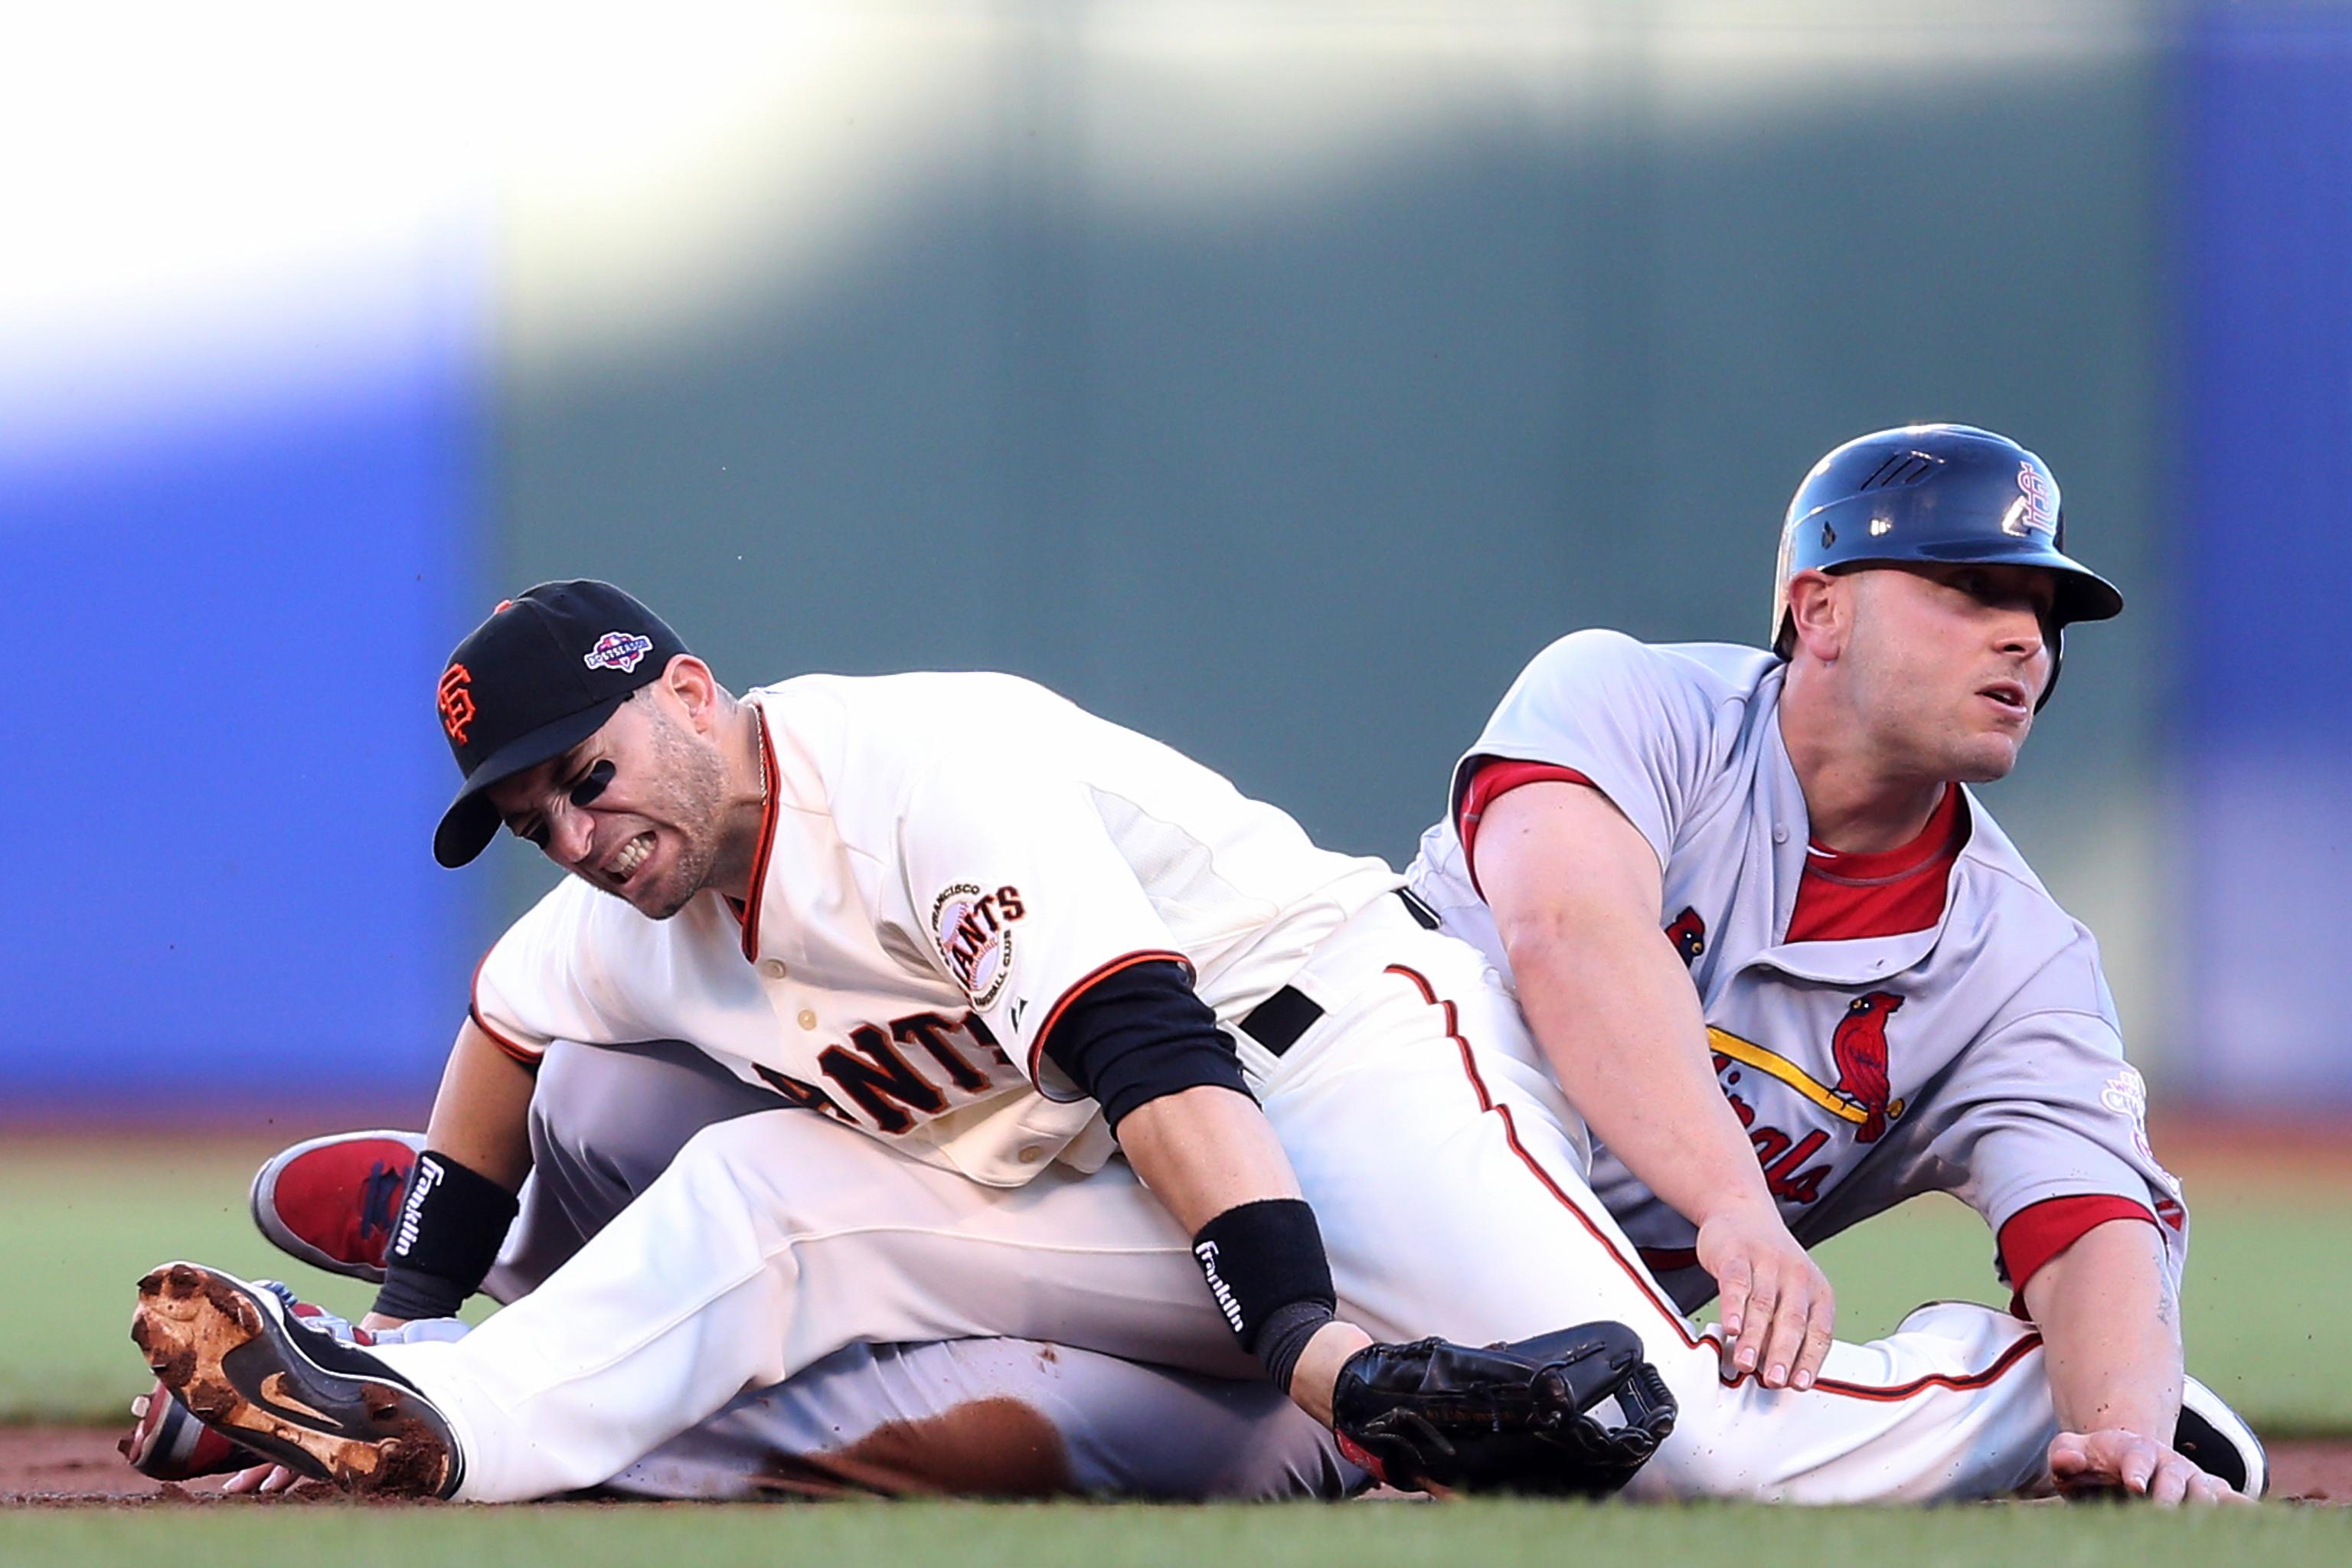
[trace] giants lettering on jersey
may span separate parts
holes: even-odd
[[[869,1125],[887,1134],[904,1133],[916,1124],[908,1108],[929,1117],[943,1113],[954,1100],[969,1100],[1004,1086],[971,1058],[976,1055],[1009,1069],[1010,1061],[977,1016],[950,1019],[930,1011],[895,1019],[885,1026],[861,1025],[851,1030],[848,1047],[830,1046],[817,1057],[823,1076],[834,1085],[831,1090],[758,1063],[751,1064],[761,1079],[793,1104],[864,1131]],[[865,1115],[864,1122],[844,1104],[845,1100]]]
[[[1010,928],[1027,912],[1017,888],[1007,885],[987,893],[976,884],[960,883],[945,889],[933,902],[930,927],[947,969],[978,1008],[984,1009],[996,1000],[1009,977],[1013,959],[1013,934]]]
[[[1730,1106],[1748,1132],[1774,1196],[1800,1204],[1815,1203],[1834,1164],[1805,1165],[1830,1143],[1831,1131],[1816,1127],[1796,1136],[1776,1125],[1758,1125],[1759,1108],[1741,1090],[1747,1071],[1756,1070],[1820,1110],[1853,1126],[1856,1145],[1873,1144],[1905,1113],[1905,1100],[1892,1097],[1885,1021],[1903,1005],[1903,998],[1889,992],[1873,991],[1851,999],[1830,1040],[1830,1056],[1838,1071],[1835,1082],[1825,1084],[1797,1062],[1710,1025],[1714,1065]]]

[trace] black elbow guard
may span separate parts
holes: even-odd
[[[1101,1106],[1113,1132],[1126,1114],[1150,1100],[1195,1087],[1213,1086],[1248,1094],[1232,1044],[1217,1029],[1214,1016],[1193,991],[1181,966],[1171,960],[1134,963],[1104,978],[1066,1005],[1042,1046],[1042,1054]]]
[[[386,1259],[386,1275],[373,1306],[377,1312],[405,1320],[451,1316],[478,1289],[491,1267],[520,1206],[516,1194],[445,1154],[428,1150],[419,1156],[395,1224]]]

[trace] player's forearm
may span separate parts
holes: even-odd
[[[1641,1182],[1696,1225],[1731,1211],[1755,1215],[1780,1228],[1753,1149],[1716,1081],[1702,1011],[1689,975],[1658,927],[1662,871],[1654,847],[1601,792],[1581,784],[1545,781],[1509,792],[1488,806],[1475,850],[1478,875],[1514,974],[1522,1011],[1572,1106]]]
[[[531,1165],[527,1116],[535,1080],[531,1073],[502,1050],[469,1018],[461,1027],[444,1072],[428,1126],[427,1145],[511,1192],[520,1188]]]
[[[1295,1238],[1299,1248],[1319,1248],[1289,1160],[1259,1108],[1248,1097],[1220,1087],[1199,1086],[1152,1100],[1130,1111],[1118,1126],[1118,1137],[1131,1167],[1186,1233],[1198,1238],[1212,1222],[1265,1200],[1289,1200],[1304,1234]],[[1329,1425],[1334,1383],[1346,1360],[1371,1341],[1361,1330],[1345,1321],[1326,1320],[1295,1352],[1290,1375],[1276,1380],[1308,1414]],[[1240,1256],[1220,1260],[1211,1254],[1202,1260],[1215,1281],[1221,1261],[1245,1299],[1253,1295],[1243,1280],[1263,1279],[1268,1259]],[[1320,1257],[1288,1260],[1294,1266],[1323,1267]]]
[[[1205,1085],[1152,1100],[1132,1110],[1119,1124],[1117,1134],[1127,1159],[1143,1183],[1189,1236],[1225,1210],[1264,1198],[1297,1198],[1301,1192],[1287,1158],[1260,1109],[1244,1095]]]
[[[2024,1288],[2025,1302],[2045,1341],[2045,1358],[2055,1415],[2062,1430],[2082,1433],[2119,1427],[2168,1443],[2178,1417],[2183,1371],[2177,1305],[2163,1262],[2161,1240],[2154,1227],[2139,1220],[2116,1220],[2095,1226],[2037,1271]]]
[[[470,1019],[462,1026],[446,1064],[426,1134],[427,1152],[404,1199],[383,1288],[360,1327],[380,1330],[414,1318],[451,1314],[480,1283],[516,1210],[515,1196],[531,1165],[527,1117],[534,1081],[531,1072],[504,1052]]]
[[[1648,925],[1570,914],[1506,934],[1524,1014],[1571,1104],[1630,1171],[1669,1205],[1698,1226],[1727,1208],[1771,1209],[1771,1202],[1754,1151],[1718,1085],[1695,993],[1671,946]]]

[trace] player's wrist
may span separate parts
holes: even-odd
[[[1296,1198],[1272,1198],[1243,1203],[1214,1216],[1195,1234],[1193,1250],[1211,1294],[1241,1345],[1261,1360],[1275,1385],[1288,1392],[1297,1381],[1298,1363],[1311,1342],[1334,1321],[1337,1301],[1328,1260],[1311,1206]]]
[[[1336,1318],[1324,1323],[1304,1347],[1286,1391],[1304,1411],[1327,1426],[1332,1424],[1337,1386],[1339,1376],[1349,1361],[1375,1342],[1358,1325]]]
[[[1711,1226],[1742,1226],[1783,1230],[1787,1228],[1778,1207],[1759,1178],[1744,1186],[1738,1183],[1709,1184],[1707,1200],[1696,1205],[1688,1216],[1702,1231]],[[1755,1168],[1751,1165],[1746,1174],[1755,1175]]]
[[[420,1155],[398,1216],[385,1262],[386,1275],[373,1308],[377,1314],[403,1321],[450,1316],[481,1286],[518,1212],[517,1195],[443,1152],[428,1149]]]

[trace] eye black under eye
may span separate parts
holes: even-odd
[[[605,790],[614,775],[614,766],[609,759],[603,759],[592,765],[583,777],[572,785],[566,794],[570,803],[576,807],[585,807],[593,803]]]

